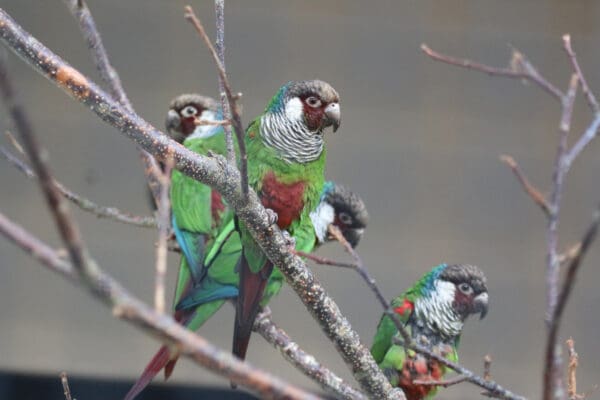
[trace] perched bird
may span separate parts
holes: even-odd
[[[465,320],[472,314],[480,314],[480,318],[484,318],[488,309],[488,294],[485,275],[478,267],[470,265],[453,265],[441,264],[425,275],[414,285],[401,295],[392,301],[392,307],[414,340],[438,354],[452,361],[458,361],[457,349]],[[394,337],[401,338],[397,329],[391,318],[384,314],[379,323],[371,349],[372,355],[393,386],[402,388],[408,400],[431,399],[438,389],[430,385],[420,385],[414,381],[440,381],[446,371],[446,367],[438,362],[394,343]]]
[[[205,236],[206,206],[206,186],[193,180],[185,181],[185,176],[173,171],[181,176],[181,181],[176,181],[175,176],[171,193],[173,205],[173,226],[181,232],[176,237],[184,253],[182,260],[175,298],[176,309],[175,318],[194,332],[221,307],[226,300],[238,297],[239,275],[236,267],[242,252],[242,244],[239,234],[235,229],[231,213],[221,217],[221,230],[212,229],[204,242],[212,242],[203,263],[198,263],[205,249],[194,238],[198,232]],[[332,223],[337,225],[350,243],[354,246],[358,244],[368,221],[368,215],[364,203],[358,196],[347,189],[329,181],[322,189],[319,206],[314,208],[311,218],[305,218],[309,223],[305,228],[308,233],[305,247],[306,251],[330,239],[326,233],[328,224]],[[132,399],[147,386],[154,376],[164,368],[166,379],[171,375],[177,359],[177,354],[172,354],[167,347],[163,346],[152,359],[126,397],[127,400]],[[278,293],[283,283],[283,275],[277,270],[272,276],[263,297],[265,304],[274,294]],[[191,137],[183,143],[195,151],[199,149],[203,152],[214,149],[200,141],[191,147]],[[166,123],[178,120],[171,111],[186,108],[172,106]],[[217,132],[203,137],[217,139],[223,131],[218,127]],[[196,207],[203,211],[194,212],[190,214],[184,212],[190,207]],[[196,271],[198,278],[194,283],[189,271]],[[312,227],[312,223],[319,224],[320,234]],[[175,186],[181,186],[178,201]],[[172,104],[176,104],[177,100],[191,95],[185,95],[177,98]],[[219,225],[218,221],[213,220],[211,226]],[[171,127],[182,126],[172,122]],[[339,125],[339,111],[336,124]],[[324,128],[330,122],[323,122]],[[210,119],[203,114],[202,119]],[[186,185],[179,184],[187,181]]]
[[[264,207],[272,210],[277,216],[276,222],[280,229],[287,231],[295,241],[295,249],[310,252],[314,247],[316,239],[309,213],[318,206],[325,181],[324,176],[326,153],[323,135],[326,128],[332,127],[335,132],[340,125],[341,117],[338,93],[327,83],[318,80],[289,82],[282,86],[268,104],[263,114],[254,119],[246,129],[245,142],[248,158],[248,183],[257,193]],[[238,266],[240,277],[239,292],[236,303],[236,315],[234,325],[233,354],[241,359],[245,357],[254,321],[262,303],[274,294],[264,291],[275,269],[242,221],[238,224],[243,250]]]
[[[197,94],[181,94],[173,99],[170,103],[165,123],[167,134],[174,140],[182,144],[188,136],[192,135],[196,138],[202,139],[214,136],[212,140],[217,145],[212,150],[220,154],[225,151],[225,142],[221,127],[210,125],[196,125],[197,120],[212,121],[220,117],[217,102],[212,98]],[[147,191],[149,204],[151,209],[156,210],[156,204],[152,193],[148,187]],[[165,168],[164,164],[160,161],[159,165],[164,173]],[[206,154],[202,150],[199,154]]]

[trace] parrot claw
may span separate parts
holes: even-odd
[[[273,225],[273,224],[277,223],[278,219],[278,214],[273,210],[269,208],[266,208],[267,215],[268,217],[269,225]]]
[[[285,230],[282,231],[282,232],[284,239],[285,242],[288,247],[292,249],[295,249],[296,243],[296,239],[292,236],[291,236],[289,232]]]

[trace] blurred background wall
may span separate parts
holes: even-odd
[[[522,50],[549,79],[564,89],[572,72],[561,46],[561,34],[569,32],[591,87],[600,93],[599,27],[600,3],[592,1],[260,1],[228,1],[226,7],[226,62],[234,88],[243,92],[244,122],[259,114],[279,86],[287,80],[321,78],[339,90],[344,117],[341,131],[328,137],[328,176],[350,186],[366,200],[372,220],[359,251],[386,294],[393,298],[440,261],[474,263],[484,268],[489,280],[492,307],[486,320],[467,323],[460,354],[463,364],[480,371],[484,353],[493,354],[493,377],[518,393],[533,397],[539,395],[544,334],[544,218],[497,156],[504,153],[513,155],[536,185],[548,189],[557,136],[559,104],[535,87],[435,63],[418,51],[423,41],[438,50],[500,66],[507,64],[511,44]],[[0,240],[0,369],[134,378],[157,347],[157,342],[119,321],[84,292],[44,269],[5,240]],[[88,1],[113,62],[138,113],[161,129],[168,101],[178,93],[198,91],[216,96],[216,72],[206,49],[182,17],[184,1],[146,0],[92,0]],[[49,149],[54,172],[66,185],[100,203],[138,214],[148,214],[142,169],[133,144],[9,54],[10,70],[44,145]],[[152,301],[155,232],[102,220],[73,209],[92,254],[103,267],[141,298]],[[579,385],[584,390],[599,382],[600,362],[599,327],[600,244],[588,256],[566,315],[561,337],[573,336],[580,356]],[[75,22],[60,1],[0,0],[0,5],[38,39],[95,80],[99,80]],[[598,143],[591,144],[569,174],[560,229],[563,247],[578,239],[590,220],[592,209],[600,199]],[[0,161],[0,210],[56,246],[61,246],[37,187],[4,161]],[[317,265],[313,268],[368,345],[380,315],[379,305],[355,274]],[[311,353],[346,378],[350,375],[337,353],[288,287],[272,302],[273,318]],[[248,359],[302,386],[315,387],[260,338],[254,336]],[[202,329],[203,336],[225,348],[230,348],[233,308],[226,307]],[[183,360],[172,380],[227,385],[225,381]],[[578,135],[592,118],[580,95],[574,113],[573,134]],[[443,391],[444,398],[477,398],[480,390],[467,384]],[[213,35],[214,12],[210,1],[191,2]],[[169,285],[173,286],[179,257],[170,255]],[[344,254],[331,246],[320,251],[322,255],[344,258]],[[4,109],[0,115],[1,130],[9,128]]]

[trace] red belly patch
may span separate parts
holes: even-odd
[[[221,194],[215,190],[211,190],[211,211],[213,222],[216,226],[220,223],[220,219],[221,213],[225,210],[225,206],[222,200]]]
[[[261,200],[264,207],[269,208],[276,212],[278,216],[277,226],[281,229],[286,229],[291,225],[293,221],[299,218],[304,207],[304,202],[303,198],[305,186],[305,182],[301,181],[288,184],[279,182],[273,172],[270,172],[265,175],[260,195]]]

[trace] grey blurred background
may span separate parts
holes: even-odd
[[[234,89],[243,92],[244,122],[259,114],[279,86],[287,80],[319,78],[328,81],[340,92],[343,112],[342,130],[328,137],[328,176],[348,185],[366,200],[372,219],[359,250],[386,295],[393,298],[440,261],[473,263],[482,267],[490,280],[491,308],[487,319],[467,323],[460,350],[461,362],[480,372],[483,354],[493,354],[493,377],[519,394],[536,397],[540,394],[542,354],[544,343],[544,218],[497,156],[504,153],[513,155],[536,184],[548,189],[557,136],[559,104],[537,88],[433,62],[418,51],[424,41],[437,50],[501,66],[507,64],[512,44],[525,53],[548,78],[564,89],[572,72],[561,46],[561,34],[569,32],[590,86],[600,92],[599,38],[600,3],[592,1],[263,1],[228,1],[226,7],[226,61]],[[110,312],[82,291],[44,269],[5,240],[0,240],[0,369],[135,378],[157,347],[157,342],[111,316]],[[216,95],[216,72],[206,49],[182,17],[183,0],[89,1],[110,56],[138,113],[161,129],[166,107],[173,95],[192,91]],[[149,214],[141,165],[133,144],[10,54],[9,67],[60,181],[100,203],[143,215]],[[142,299],[152,301],[155,232],[102,220],[73,208],[92,254],[104,268]],[[587,258],[566,315],[561,337],[573,336],[580,356],[579,387],[584,390],[599,382],[599,244]],[[60,1],[0,0],[0,4],[27,30],[94,80],[99,80],[74,20]],[[592,209],[600,199],[598,143],[591,144],[569,174],[560,228],[563,247],[578,239],[590,220]],[[2,160],[0,164],[0,210],[49,242],[61,246],[37,186]],[[314,270],[368,345],[382,310],[372,295],[354,273],[315,265]],[[351,376],[334,349],[288,287],[272,302],[273,318],[308,350],[344,377]],[[253,338],[248,360],[302,386],[316,388],[258,336]],[[226,349],[230,348],[233,308],[226,307],[202,329],[203,336]],[[173,381],[226,385],[225,381],[183,360],[174,373]],[[580,95],[574,113],[573,135],[579,135],[592,118]],[[441,398],[479,398],[479,389],[465,384],[442,391]],[[211,1],[191,2],[213,35],[214,13]],[[169,285],[173,285],[179,257],[170,255]],[[322,255],[344,258],[344,254],[332,246],[319,250]],[[9,128],[5,111],[1,112],[0,128]]]

